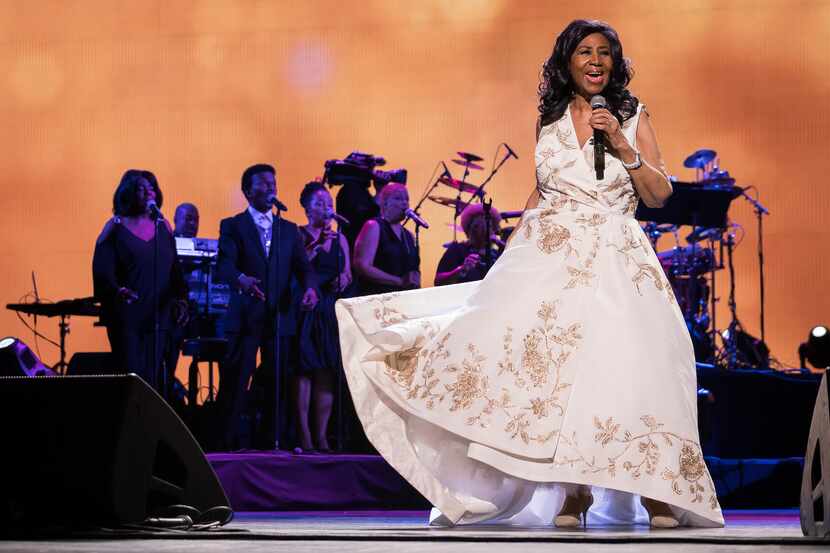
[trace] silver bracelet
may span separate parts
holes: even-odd
[[[635,151],[635,156],[634,161],[628,164],[620,159],[623,167],[627,170],[634,170],[639,168],[642,166],[642,162],[640,154],[638,151]]]

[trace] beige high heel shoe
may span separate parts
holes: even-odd
[[[586,494],[572,495],[566,495],[563,505],[553,522],[555,527],[560,528],[573,528],[577,527],[581,524],[585,528],[587,523],[587,512],[593,502],[593,496],[590,492]]]
[[[674,515],[666,503],[643,497],[642,496],[640,500],[642,505],[646,510],[648,514],[651,527],[663,529],[675,528],[679,526],[679,522]]]

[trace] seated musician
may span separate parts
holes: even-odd
[[[488,227],[483,204],[478,203],[467,206],[461,214],[461,226],[468,239],[464,242],[451,242],[438,264],[435,280],[436,286],[481,280],[498,257],[504,244],[498,237],[498,232],[501,219],[499,212],[494,208],[490,207],[489,241],[488,237]],[[490,255],[488,260],[487,251],[488,243],[490,248]]]

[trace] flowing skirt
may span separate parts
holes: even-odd
[[[434,505],[433,524],[481,523],[550,524],[569,486],[580,483],[594,488],[595,503],[589,514],[589,523],[646,522],[638,495],[669,503],[683,525],[722,526],[723,520],[711,477],[704,462],[698,440],[695,363],[689,334],[668,282],[638,223],[628,216],[589,210],[562,211],[548,207],[527,210],[504,253],[483,281],[337,301],[336,306],[344,368],[355,406],[369,439],[390,464]]]

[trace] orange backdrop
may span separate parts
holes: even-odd
[[[557,34],[573,17],[601,18],[617,28],[637,73],[631,89],[648,105],[669,170],[687,181],[695,175],[681,164],[690,151],[712,147],[741,185],[756,185],[772,214],[765,222],[767,273],[767,340],[774,356],[791,365],[797,362],[796,349],[813,323],[830,323],[830,295],[826,292],[829,232],[825,220],[830,194],[822,178],[827,159],[829,64],[824,45],[830,42],[830,2],[806,0],[656,1],[600,3],[596,11],[586,11],[583,1],[451,0],[274,1],[252,0],[38,1],[8,0],[0,3],[0,146],[3,183],[1,302],[15,302],[31,289],[30,271],[36,271],[41,296],[53,300],[91,295],[90,268],[94,239],[110,213],[112,193],[122,172],[129,166],[154,170],[165,193],[165,213],[184,200],[200,206],[202,236],[217,236],[219,220],[243,207],[238,181],[243,167],[262,160],[277,165],[280,197],[289,205],[289,219],[305,221],[297,199],[302,183],[322,174],[323,162],[357,149],[387,157],[390,167],[407,167],[412,196],[420,196],[437,162],[464,148],[491,160],[500,141],[509,142],[521,159],[509,161],[488,188],[500,209],[520,209],[534,184],[533,149],[539,72]],[[737,199],[730,214],[747,232],[735,255],[738,315],[749,332],[760,333],[755,224],[751,207]],[[423,214],[434,226],[422,234],[424,281],[431,283],[443,243],[451,238],[449,209],[427,203]],[[73,318],[68,352],[106,350],[105,333],[88,319]],[[1,310],[0,332],[33,341],[11,311]],[[40,319],[39,329],[56,338],[57,321]],[[43,360],[54,364],[58,351],[41,343]],[[727,323],[725,293],[718,314],[721,324]]]

